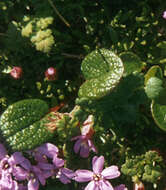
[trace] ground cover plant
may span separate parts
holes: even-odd
[[[70,0],[47,0],[43,1],[37,0],[0,0],[0,123],[0,190],[66,190],[70,189],[77,190],[148,190],[152,189],[166,190],[166,152],[165,148],[166,130],[166,51],[166,2],[162,0],[115,0],[95,0],[91,1],[83,0],[78,1]]]

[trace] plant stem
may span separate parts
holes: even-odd
[[[83,59],[83,55],[77,55],[65,53],[62,53],[62,55],[68,57],[68,58],[72,58]]]
[[[0,33],[0,36],[8,36],[8,35],[4,33]]]
[[[53,3],[52,0],[48,0],[49,4],[51,5],[55,12],[59,17],[65,24],[67,27],[72,27],[70,25],[66,20],[59,12]]]

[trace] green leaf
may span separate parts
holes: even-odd
[[[162,80],[156,77],[151,77],[148,81],[145,88],[145,91],[147,95],[150,99],[155,99],[159,98],[162,92],[163,90],[164,92],[164,88],[162,86],[163,83]]]
[[[144,169],[145,169],[145,172],[142,177],[142,180],[144,180],[148,182],[155,183],[157,183],[157,179],[158,181],[162,175],[161,169],[158,165],[158,167],[152,167],[152,168],[148,165],[146,165]]]
[[[6,73],[7,74],[11,72],[12,68],[10,66],[6,66],[2,71],[2,73]]]
[[[120,57],[124,65],[124,75],[128,75],[135,72],[141,72],[143,65],[139,57],[133,53],[131,52],[124,52],[120,54]]]
[[[166,131],[166,104],[162,104],[157,102],[158,101],[152,101],[151,108],[152,115],[154,120],[158,127],[164,131]]]
[[[96,50],[87,55],[83,61],[82,64],[81,68],[83,73],[86,80],[80,88],[78,93],[79,97],[84,97],[92,99],[98,99],[103,97],[111,92],[116,86],[122,77],[124,68],[123,69],[123,64],[120,58],[111,51],[106,49],[99,49],[101,50]]]
[[[161,41],[163,42],[159,42],[157,45],[157,47],[161,48],[162,49],[166,49],[166,41]]]
[[[152,77],[158,77],[159,79],[163,79],[163,74],[161,68],[157,65],[155,65],[151,67],[148,71],[145,76],[145,79],[144,84],[146,85],[148,80]]]
[[[118,41],[118,35],[116,31],[111,27],[108,27],[109,32],[110,36],[111,39],[113,43],[117,43]]]

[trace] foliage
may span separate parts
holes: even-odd
[[[112,52],[108,50],[104,49],[99,49],[95,51],[90,53],[89,55],[85,57],[82,63],[82,71],[86,80],[86,81],[80,88],[78,94],[79,97],[85,97],[89,99],[99,99],[105,96],[111,92],[117,85],[121,78],[123,73],[123,65],[120,59]]]
[[[85,144],[91,140],[98,151],[97,155],[104,155],[106,167],[113,164],[121,168],[123,174],[113,182],[113,186],[123,183],[131,190],[134,183],[140,181],[144,183],[146,189],[156,189],[160,190],[165,188],[165,165],[166,153],[165,149],[166,127],[165,119],[166,111],[166,79],[166,22],[164,14],[166,3],[161,0],[115,0],[109,1],[105,0],[81,1],[67,0],[48,0],[44,1],[36,0],[1,0],[0,5],[1,16],[0,35],[0,108],[1,118],[9,119],[4,115],[6,110],[17,102],[26,99],[41,99],[47,106],[45,115],[49,116],[46,120],[46,126],[55,132],[49,141],[57,146],[60,150],[61,156],[65,161],[65,166],[75,170],[82,168],[91,169],[91,158],[97,153],[90,151],[88,159],[82,158],[74,152],[73,148],[76,142],[70,139],[77,137],[81,142],[82,132],[88,116],[92,115],[94,119],[93,127],[94,133],[90,135],[87,132]],[[54,179],[50,178],[42,189],[48,190],[55,189],[82,189],[86,186],[72,181],[69,185],[65,185]],[[29,122],[19,119],[18,127],[14,125],[13,129],[17,128],[21,127],[20,132],[25,128],[28,132],[30,125],[43,119],[40,113],[38,119]],[[7,142],[3,130],[4,125],[10,127],[18,121],[13,117],[11,123],[1,122],[1,130],[2,142]],[[14,68],[20,68],[22,74],[17,79],[13,78],[11,72]],[[57,75],[49,80],[48,68],[53,68]],[[43,106],[34,104],[33,110],[38,107],[42,112]],[[39,141],[38,145],[44,141],[44,136]],[[12,133],[10,143],[15,139]],[[14,117],[19,113],[16,108]],[[31,140],[30,136],[25,135],[27,139]],[[27,109],[28,114],[34,113]],[[20,137],[18,142],[23,142]]]
[[[129,175],[133,180],[135,182],[143,181],[150,182],[155,184],[162,176],[162,157],[158,155],[158,153],[154,151],[149,151],[145,153],[145,154],[133,157],[131,159],[127,158],[125,162],[122,166],[121,170],[125,175]]]

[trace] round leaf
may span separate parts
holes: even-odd
[[[161,93],[164,89],[162,86],[163,83],[162,80],[156,77],[151,77],[148,81],[145,88],[145,91],[147,95],[150,99],[155,99],[159,98],[159,97]]]
[[[131,74],[135,72],[141,72],[143,66],[141,61],[139,57],[133,53],[131,52],[124,52],[120,54],[120,57],[124,65],[124,74],[125,76]]]
[[[123,69],[123,64],[120,58],[111,51],[106,49],[99,49],[101,50],[96,50],[92,52],[88,55],[85,58],[82,63],[82,67],[81,68],[84,75],[86,79],[85,83],[81,86],[78,93],[79,97],[84,97],[92,99],[98,99],[110,93],[116,86],[122,77],[124,68]]]
[[[166,41],[161,41],[163,42],[159,42],[157,45],[157,47],[161,48],[162,49],[166,49]]]
[[[151,108],[152,115],[156,124],[157,124],[159,128],[165,131],[166,131],[166,104],[161,104],[156,101],[152,101]]]
[[[148,80],[152,77],[158,77],[159,79],[163,79],[163,76],[161,68],[157,65],[155,65],[151,67],[148,71],[145,76],[145,79],[144,84],[146,85]]]

